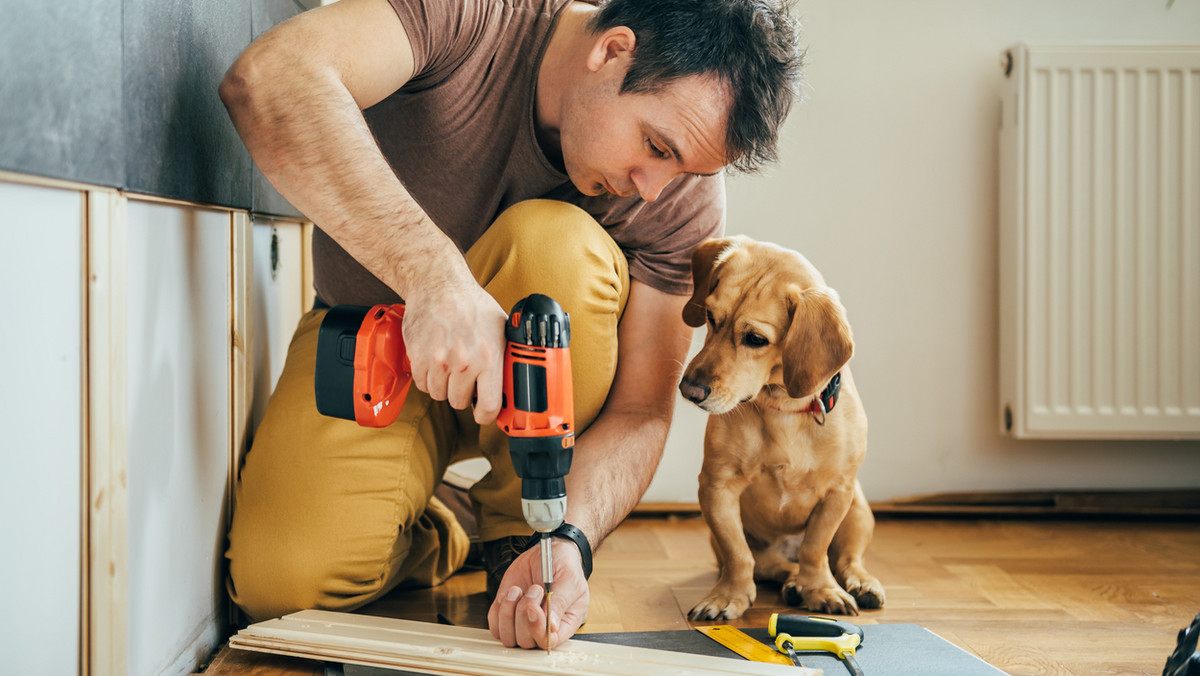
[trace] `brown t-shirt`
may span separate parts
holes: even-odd
[[[672,181],[654,203],[637,198],[591,197],[580,194],[566,176],[551,164],[537,144],[534,123],[534,87],[539,64],[559,13],[571,0],[390,0],[412,43],[415,66],[412,80],[388,98],[363,112],[381,149],[406,188],[434,222],[465,252],[506,207],[533,198],[559,199],[580,206],[596,218],[627,256],[632,277],[664,292],[679,295],[691,293],[690,252],[701,241],[723,233],[725,204],[723,176],[685,176]],[[399,297],[318,228],[313,241],[315,288],[321,299],[330,304],[396,302]]]

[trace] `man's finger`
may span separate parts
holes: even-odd
[[[515,617],[517,644],[524,648],[532,648],[540,646],[545,641],[545,616],[541,607],[544,591],[540,585],[532,585],[526,591],[524,596],[518,604]]]
[[[557,645],[573,636],[582,624],[586,616],[590,598],[587,587],[577,587],[573,584],[566,584],[552,595],[550,606],[550,621],[552,636],[552,644]]]
[[[448,382],[448,395],[447,400],[454,409],[462,410],[468,407],[474,394],[475,386],[474,376],[470,367],[463,367],[450,374]]]
[[[519,600],[523,597],[523,593],[520,587],[514,585],[499,594],[493,606],[495,621],[492,621],[493,614],[489,610],[489,622],[493,630],[493,634],[506,647],[515,647],[517,643],[516,625],[514,621]]]
[[[503,360],[496,360],[494,364],[485,367],[479,374],[477,381],[477,395],[478,399],[475,404],[474,413],[474,420],[482,426],[492,424],[496,419],[500,411],[503,389]]]

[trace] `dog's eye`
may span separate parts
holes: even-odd
[[[707,321],[710,326],[715,326],[715,320],[711,310],[706,310],[706,317]]]
[[[755,333],[751,332],[746,334],[743,338],[743,344],[752,348],[759,348],[767,346],[769,343],[768,339]]]

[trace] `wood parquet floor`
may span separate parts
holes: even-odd
[[[866,564],[887,591],[887,607],[851,618],[859,624],[917,623],[1010,674],[1088,676],[1161,673],[1179,632],[1200,612],[1200,526],[1188,522],[880,518]],[[596,556],[587,632],[689,629],[685,613],[716,583],[715,559],[708,545],[708,531],[701,517],[632,516],[610,536]],[[394,592],[361,612],[436,622],[438,613],[457,625],[486,627],[487,603],[482,572],[461,573],[437,589]],[[276,676],[319,674],[309,662],[254,656],[225,648],[206,673]],[[777,588],[762,585],[755,604],[742,619],[725,623],[746,627],[764,627],[771,612],[798,612],[782,606]]]

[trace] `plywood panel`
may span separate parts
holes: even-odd
[[[224,627],[221,579],[230,448],[230,335],[229,280],[231,216],[226,212],[131,200],[128,209],[127,387],[128,391],[128,576],[129,675],[186,674],[217,644]]]
[[[3,623],[4,673],[62,675],[78,673],[80,658],[79,638],[83,471],[81,461],[83,386],[83,298],[81,277],[83,248],[83,194],[74,191],[0,183],[0,288],[7,289],[3,329],[0,333],[0,351],[5,363],[0,381],[0,510],[0,542],[7,554],[0,557],[0,595],[4,598],[6,616],[20,620]]]

